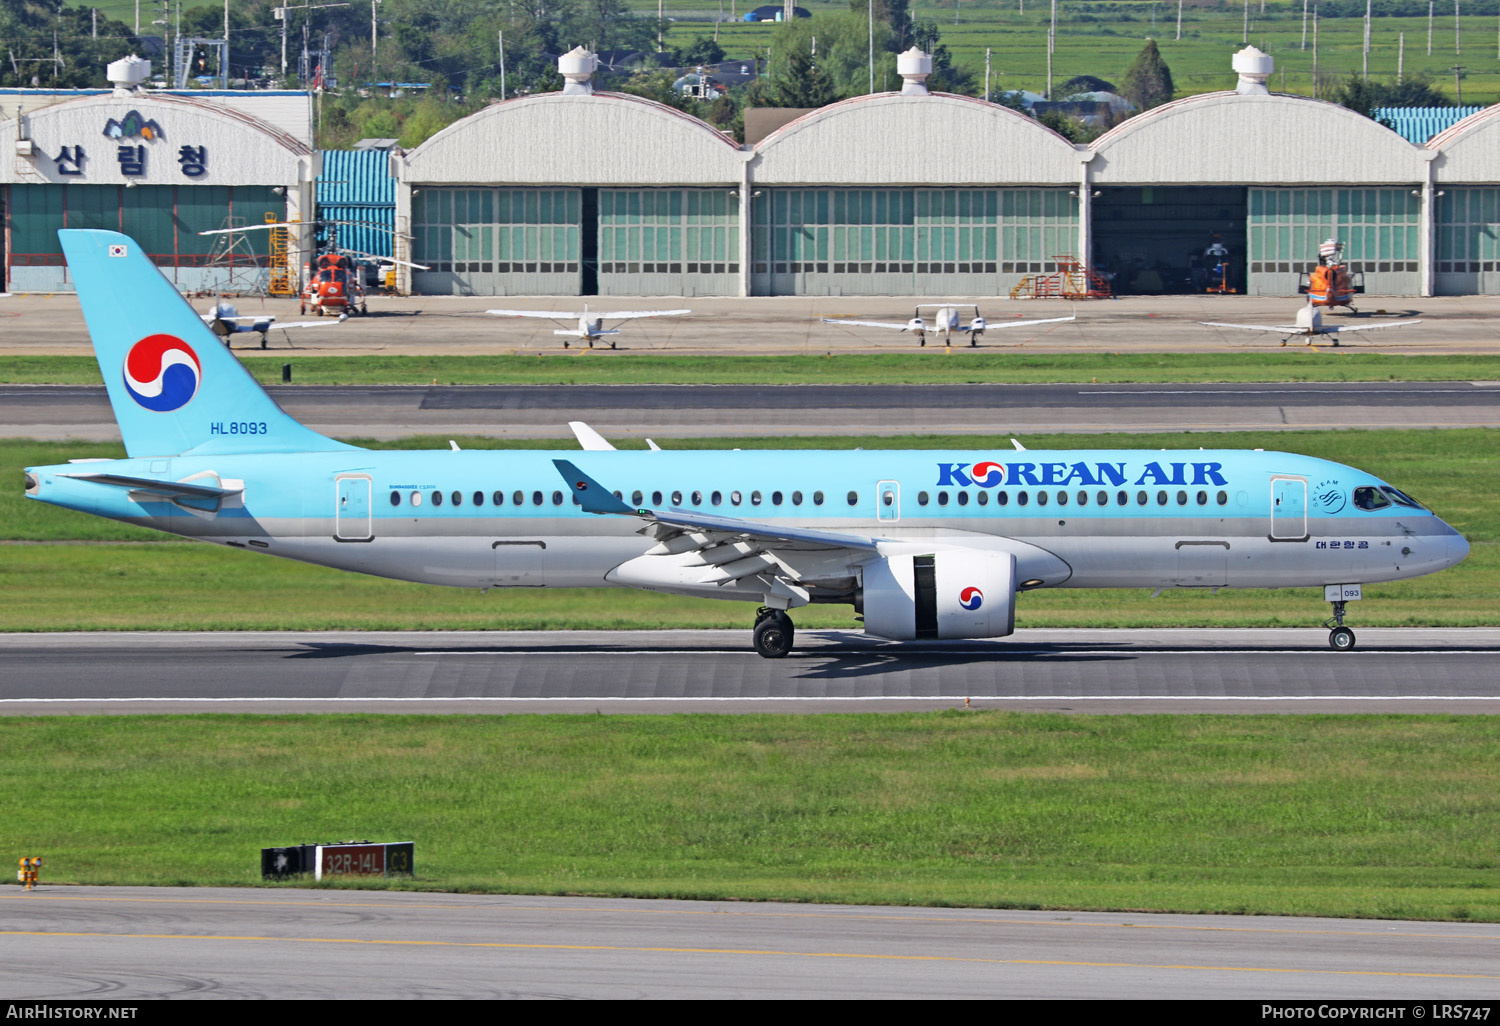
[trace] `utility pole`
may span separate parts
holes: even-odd
[[[500,98],[502,102],[506,99],[506,81],[505,58],[503,44],[503,31],[498,31],[498,37],[501,89],[501,94]]]
[[[1404,32],[1399,34],[1398,55],[1398,84],[1402,82],[1404,78]]]
[[[868,74],[869,78],[868,89],[869,94],[874,94],[873,61],[873,22],[874,0],[868,0]]]
[[[1455,56],[1460,55],[1461,51],[1461,34],[1460,11],[1460,0],[1454,0],[1455,18]]]
[[[989,103],[991,96],[991,70],[992,48],[987,47],[986,51],[985,80],[985,100]]]
[[[1367,0],[1367,6],[1365,14],[1364,27],[1363,52],[1362,78],[1368,79],[1368,61],[1370,48],[1371,28],[1371,16],[1372,0]]]
[[[1466,66],[1455,65],[1448,69],[1453,71],[1455,75],[1455,82],[1457,106],[1462,106],[1461,82],[1462,74]]]
[[[1304,0],[1302,23],[1301,51],[1305,51],[1307,47],[1308,0]]]
[[[1182,26],[1183,0],[1179,0],[1178,4],[1177,19],[1177,24],[1176,39],[1181,40]]]
[[[1318,7],[1314,4],[1312,17],[1313,35],[1313,57],[1312,61],[1313,81],[1313,97],[1318,98]]]

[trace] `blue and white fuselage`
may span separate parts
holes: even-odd
[[[784,655],[793,634],[787,611],[812,602],[853,603],[872,634],[894,638],[999,637],[1011,632],[1017,593],[1040,587],[1334,587],[1353,598],[1357,585],[1415,577],[1455,565],[1469,546],[1452,527],[1389,484],[1355,468],[1307,456],[1255,450],[858,451],[395,451],[358,449],[322,437],[293,421],[272,402],[126,237],[105,231],[60,233],[130,458],[27,468],[27,495],[54,504],[182,535],[362,573],[458,587],[628,587],[752,602],[762,607],[755,638],[763,655]]]

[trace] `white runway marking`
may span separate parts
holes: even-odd
[[[1500,695],[1461,696],[1453,695],[1311,695],[1245,696],[1149,695],[977,695],[971,693],[958,695],[772,696],[665,696],[659,697],[594,695],[570,697],[566,696],[384,697],[296,697],[42,698],[0,699],[0,704],[37,703],[53,704],[185,702],[238,703],[418,703],[422,702],[445,703],[478,702],[504,703],[549,702],[684,702],[910,702],[954,701],[1005,702],[1187,701],[1200,702],[1284,702],[1317,701],[1357,702],[1430,701],[1500,701]]]

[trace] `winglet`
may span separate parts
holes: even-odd
[[[597,514],[636,514],[637,510],[617,498],[606,488],[580,470],[572,462],[555,458],[554,464],[584,511]]]

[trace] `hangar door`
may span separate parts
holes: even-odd
[[[1420,193],[1414,188],[1355,189],[1347,188],[1255,189],[1249,189],[1249,289],[1250,294],[1296,296],[1301,273],[1310,271],[1317,261],[1319,244],[1330,237],[1345,243],[1345,256],[1352,271],[1362,272],[1367,293],[1378,295],[1416,295],[1420,293]]]
[[[597,189],[597,295],[737,295],[739,291],[739,203],[738,190],[713,189]]]
[[[1436,198],[1436,261],[1434,287],[1435,293],[1451,295],[1500,293],[1500,190],[1492,187],[1446,187]]]
[[[581,289],[582,253],[582,189],[465,189],[421,187],[412,196],[413,261],[430,267],[429,271],[413,271],[413,289],[419,293],[467,295],[578,295]]]
[[[1237,186],[1197,186],[1175,187],[1150,186],[1102,188],[1092,203],[1094,270],[1111,275],[1115,293],[1123,295],[1203,293],[1212,285],[1225,287],[1226,275],[1214,270],[1222,259],[1227,267],[1227,287],[1239,293],[1245,290],[1247,189]],[[1228,252],[1223,258],[1211,249],[1217,245]]]
[[[752,290],[755,295],[1004,295],[1027,274],[1053,271],[1055,254],[1076,255],[1078,247],[1078,199],[1066,189],[766,189],[753,207]]]
[[[268,213],[277,221],[286,219],[286,201],[266,186],[235,186],[35,184],[10,186],[8,280],[14,291],[72,290],[56,232],[62,228],[92,228],[124,232],[139,242],[165,276],[181,290],[249,293],[264,290],[269,274],[268,232],[249,232],[232,238],[198,235],[200,231],[244,224],[264,224]]]

